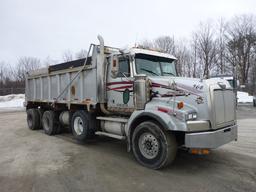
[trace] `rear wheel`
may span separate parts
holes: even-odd
[[[156,122],[147,121],[138,125],[135,129],[132,138],[132,147],[133,153],[137,161],[144,166],[154,169],[159,169],[164,167],[173,162],[176,156],[177,146],[176,140],[175,136],[170,133],[164,132]]]
[[[45,111],[43,114],[42,121],[42,125],[44,130],[47,135],[54,135],[60,133],[61,129],[58,119],[58,116],[56,112],[52,111]]]
[[[79,141],[83,142],[94,137],[95,129],[95,120],[93,116],[89,113],[81,110],[77,111],[72,115],[71,123],[71,126],[72,132],[75,138]]]
[[[38,109],[28,109],[27,112],[27,122],[29,129],[33,130],[40,129],[40,115],[38,111]]]

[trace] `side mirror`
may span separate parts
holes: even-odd
[[[111,57],[111,74],[112,78],[116,78],[118,74],[119,68],[119,66],[118,57],[115,55]]]

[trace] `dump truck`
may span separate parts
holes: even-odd
[[[127,152],[132,152],[136,160],[144,166],[154,169],[160,169],[172,163],[175,159],[178,148],[186,149],[192,153],[199,154],[208,154],[210,149],[214,149],[237,139],[237,128],[235,102],[235,95],[228,81],[221,79],[201,79],[180,77],[176,69],[176,58],[169,54],[158,51],[136,47],[125,49],[121,49],[104,45],[103,37],[98,36],[99,44],[91,44],[86,58],[55,65],[33,71],[28,72],[26,78],[25,102],[28,127],[32,130],[43,128],[47,135],[60,134],[64,129],[69,128],[74,138],[80,142],[85,142],[104,136],[122,140],[127,143]]]

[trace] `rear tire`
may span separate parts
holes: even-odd
[[[42,125],[44,130],[47,135],[52,135],[59,134],[61,129],[60,125],[58,120],[57,113],[53,111],[45,111],[43,114],[42,121]]]
[[[73,135],[77,141],[84,142],[88,140],[93,138],[95,134],[95,118],[89,113],[85,111],[81,110],[77,111],[72,115],[71,123],[71,127]]]
[[[40,129],[40,115],[38,111],[38,109],[28,109],[27,112],[27,122],[29,129],[34,130]]]
[[[144,166],[153,169],[159,169],[164,167],[168,165],[173,162],[176,156],[177,148],[176,138],[173,134],[163,131],[157,123],[151,121],[147,121],[140,124],[136,127],[132,136],[132,150],[135,157],[138,162]]]

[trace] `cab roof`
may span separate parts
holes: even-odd
[[[138,53],[142,54],[151,55],[161,57],[167,58],[175,60],[177,60],[177,58],[172,55],[170,55],[170,54],[157,51],[153,50],[138,48],[132,48],[129,50],[128,51],[131,55],[140,54]]]

